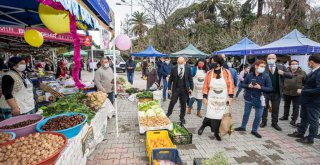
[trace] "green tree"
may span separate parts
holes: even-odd
[[[133,28],[132,29],[135,35],[139,36],[139,38],[142,38],[147,31],[148,31],[148,27],[145,25],[147,24],[151,21],[150,20],[144,12],[141,12],[137,11],[133,13],[131,21],[130,21],[133,26]]]
[[[219,9],[221,18],[223,18],[225,20],[227,28],[229,31],[231,28],[232,22],[237,18],[239,13],[240,3],[239,4],[238,0],[225,0],[223,1],[217,5],[218,9]]]

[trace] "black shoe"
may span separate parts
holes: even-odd
[[[266,122],[261,122],[260,127],[263,128],[267,125]]]
[[[279,118],[279,120],[285,121],[283,120],[288,120],[288,117],[282,116],[284,117]]]
[[[247,130],[241,127],[237,127],[239,128],[235,128],[234,131],[245,131]]]
[[[262,138],[262,136],[257,132],[253,132],[252,130],[251,134],[258,138]]]
[[[296,126],[296,127],[300,127],[301,125],[301,123],[297,123]]]
[[[304,138],[304,135],[300,133],[298,133],[297,131],[291,134],[288,134],[289,137],[300,138]]]
[[[165,115],[169,118],[171,116],[168,114]]]
[[[204,131],[204,127],[201,126],[198,131],[198,135],[202,135],[203,131]]]
[[[185,119],[180,119],[181,124],[184,125],[186,123]]]
[[[314,142],[314,140],[309,140],[308,138],[304,138],[302,139],[296,139],[296,141],[304,144],[313,144]]]
[[[221,141],[221,138],[219,134],[214,134],[215,137],[217,141]]]
[[[277,130],[280,131],[282,131],[281,126],[280,128],[278,124],[272,124],[271,126]]]
[[[290,126],[291,125],[295,127],[297,127],[296,124],[296,120],[291,120],[290,122]]]

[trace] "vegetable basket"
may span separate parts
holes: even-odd
[[[152,163],[152,158],[153,150],[156,149],[176,149],[176,146],[174,145],[169,137],[168,132],[167,130],[162,130],[158,131],[148,131],[146,134],[146,145],[149,161],[151,165]],[[152,147],[151,142],[151,140],[159,138],[166,140],[169,144],[169,146],[165,148],[156,148]]]
[[[39,134],[51,134],[61,136],[64,140],[64,144],[59,150],[49,157],[48,158],[37,163],[36,165],[54,165],[59,157],[61,153],[64,149],[68,143],[68,140],[63,134],[54,132],[43,132]],[[0,147],[13,144],[17,139],[21,139],[19,138],[16,139],[11,141],[7,143],[0,145]],[[35,134],[34,132],[33,134]]]
[[[177,145],[192,144],[192,139],[193,135],[180,123],[173,123],[173,130],[169,131],[169,135],[173,143],[173,144]]]
[[[178,150],[173,148],[169,148],[167,149],[154,149],[152,150],[151,165],[158,165],[158,162],[162,160],[167,160],[172,162],[176,165],[183,165],[181,158],[180,158]]]
[[[37,132],[46,132],[46,131],[41,129],[41,127],[47,123],[50,119],[55,118],[61,116],[73,116],[79,114],[86,117],[85,118],[80,124],[74,126],[67,129],[60,130],[54,131],[52,132],[57,132],[62,134],[66,136],[69,140],[77,135],[78,135],[81,130],[83,126],[86,122],[88,117],[87,116],[87,115],[80,113],[63,113],[65,114],[56,115],[45,119],[37,124],[36,128]]]
[[[13,132],[17,135],[15,136],[18,137],[24,136],[29,134],[37,132],[36,131],[36,125],[43,119],[42,115],[38,114],[29,114],[27,115],[22,115],[10,118],[5,120],[1,122],[0,123],[0,127],[8,125],[12,125],[17,123],[29,120],[40,120],[37,122],[23,127],[12,129],[0,129],[1,132]]]

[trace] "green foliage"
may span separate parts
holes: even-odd
[[[225,153],[220,152],[218,153],[216,153],[212,158],[204,160],[200,163],[203,165],[229,165],[228,160],[228,158],[223,154]]]

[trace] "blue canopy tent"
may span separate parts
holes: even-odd
[[[162,57],[167,56],[167,54],[163,54],[154,49],[153,46],[148,46],[146,49],[140,52],[130,54],[132,55],[130,56],[141,57]]]
[[[261,47],[255,43],[248,38],[249,37],[244,37],[244,38],[235,44],[229,47],[222,50],[213,52],[212,54],[216,55],[218,54],[222,54],[234,56],[243,56],[252,54],[252,50],[259,48]]]
[[[310,39],[304,35],[296,29],[293,30],[293,31],[286,35],[282,38],[278,40],[266,45],[254,50],[252,50],[252,54],[260,55],[273,54],[297,54],[295,55],[302,54],[311,54],[320,53],[320,43],[318,43]]]

